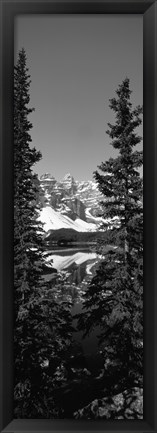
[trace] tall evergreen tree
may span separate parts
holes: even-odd
[[[111,247],[108,252],[104,254],[104,245],[98,245],[97,250],[102,256],[101,264],[91,282],[85,295],[84,306],[85,313],[79,319],[80,328],[85,328],[85,333],[89,333],[94,326],[99,326],[101,330],[100,337],[101,351],[104,357],[105,374],[110,376],[112,385],[116,387],[116,382],[127,385],[137,383],[141,384],[143,367],[142,354],[143,326],[143,312],[142,308],[143,284],[143,222],[142,193],[143,183],[138,169],[142,164],[142,151],[135,150],[136,145],[142,141],[136,130],[141,123],[142,108],[139,106],[133,109],[130,99],[131,91],[129,87],[129,81],[127,77],[116,91],[117,97],[110,100],[110,108],[115,112],[115,125],[110,124],[107,133],[112,140],[110,144],[119,151],[118,156],[102,163],[94,175],[100,190],[105,198],[102,202],[102,215],[104,220],[103,227],[106,231],[106,241]]]
[[[26,64],[26,55],[23,48],[19,53],[19,57],[15,68],[14,81],[14,226],[15,264],[15,276],[14,280],[16,289],[16,294],[15,301],[22,306],[30,300],[30,294],[33,295],[32,287],[38,283],[41,277],[42,271],[42,231],[37,220],[37,211],[35,205],[37,190],[35,183],[36,175],[33,174],[32,169],[33,165],[41,159],[41,154],[34,148],[30,148],[31,137],[29,131],[33,127],[28,117],[34,110],[28,107],[30,100],[29,92],[30,82],[30,78]]]
[[[33,110],[29,106],[30,98],[29,94],[30,78],[26,64],[26,54],[23,48],[19,53],[14,75],[14,342],[15,364],[15,417],[54,417],[57,411],[53,397],[53,389],[59,381],[64,381],[61,365],[71,340],[71,319],[68,302],[60,303],[55,292],[61,290],[61,285],[49,293],[43,277],[44,262],[43,255],[44,248],[42,227],[38,219],[39,197],[38,178],[33,172],[33,165],[41,159],[41,153],[30,147],[31,140],[30,131],[32,127],[29,117]],[[52,375],[44,366],[44,363],[53,360],[55,367]],[[58,376],[54,374],[58,367]]]

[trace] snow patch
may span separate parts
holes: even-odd
[[[52,208],[53,207],[47,206],[42,209],[41,210],[38,219],[39,220],[43,223],[43,228],[46,232],[50,230],[57,230],[62,228],[66,228],[66,229],[70,228],[75,230],[79,232],[96,231],[96,225],[92,223],[88,223],[80,219],[79,218],[74,221],[69,218],[69,217],[59,213]]]

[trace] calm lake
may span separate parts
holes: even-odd
[[[96,253],[89,246],[66,248],[68,247],[58,247],[51,249],[51,246],[49,246],[48,251],[49,255],[48,260],[48,264],[50,265],[59,272],[64,272],[67,282],[72,286],[71,292],[73,301],[73,305],[71,313],[74,316],[82,311],[82,295],[85,290],[87,286],[90,282],[94,274],[95,266],[100,260]],[[88,367],[93,369],[94,367],[98,368],[98,363],[101,368],[101,360],[99,355],[98,358],[96,354],[98,346],[97,336],[99,332],[95,329],[90,335],[89,337],[83,338],[82,332],[75,332],[74,337],[75,341],[80,344],[83,352],[88,362]],[[55,279],[55,274],[47,274],[47,280],[51,281],[51,278]],[[76,320],[74,320],[74,327],[76,324]]]
[[[72,302],[72,306],[71,313],[73,317],[73,326],[75,329],[72,336],[73,340],[71,349],[70,366],[67,385],[56,390],[56,394],[59,402],[61,402],[66,414],[66,417],[71,418],[76,410],[84,406],[96,398],[101,397],[104,388],[104,384],[101,378],[104,371],[104,360],[99,348],[98,341],[98,337],[100,333],[100,329],[95,327],[93,331],[88,336],[84,337],[83,332],[77,330],[77,320],[74,315],[82,313],[83,307],[83,296],[94,274],[101,257],[96,254],[93,248],[88,245],[79,246],[57,247],[47,246],[47,250],[48,256],[46,260],[49,267],[49,271],[45,276],[51,288],[56,286],[60,271],[65,279],[65,284],[63,284],[63,299],[68,299],[69,295]],[[106,245],[106,250],[109,248]]]
[[[98,258],[95,252],[90,249],[86,247],[82,247],[80,250],[80,247],[66,248],[61,247],[61,248],[58,247],[52,250],[48,249],[49,256],[48,261],[49,265],[51,265],[58,271],[65,271],[69,277],[69,281],[77,285],[78,285],[85,280],[87,276],[92,276],[93,270],[94,265],[98,262]]]

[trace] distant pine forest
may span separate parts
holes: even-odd
[[[53,230],[55,231],[52,230],[50,234],[47,235],[45,241],[49,242],[50,243],[54,243],[60,245],[76,244],[80,243],[81,244],[85,243],[90,244],[94,244],[98,241],[97,240],[101,239],[105,241],[105,233],[101,232],[78,232],[72,229],[66,229],[62,228],[64,229]]]

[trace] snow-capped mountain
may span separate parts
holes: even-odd
[[[60,181],[57,181],[51,174],[47,173],[40,177],[41,195],[42,208],[41,213],[41,220],[44,224],[45,230],[47,231],[51,229],[55,230],[61,228],[72,228],[78,231],[95,231],[102,220],[103,219],[97,215],[100,208],[99,202],[102,198],[101,194],[98,189],[96,182],[92,181],[75,181],[73,177],[70,173],[66,174],[64,178]]]
[[[48,232],[52,230],[58,230],[63,228],[66,229],[72,229],[78,232],[81,232],[96,231],[97,228],[95,224],[87,222],[78,218],[74,221],[67,216],[59,212],[54,210],[51,206],[46,206],[41,209],[39,218],[42,223],[43,223],[43,227],[46,232]]]

